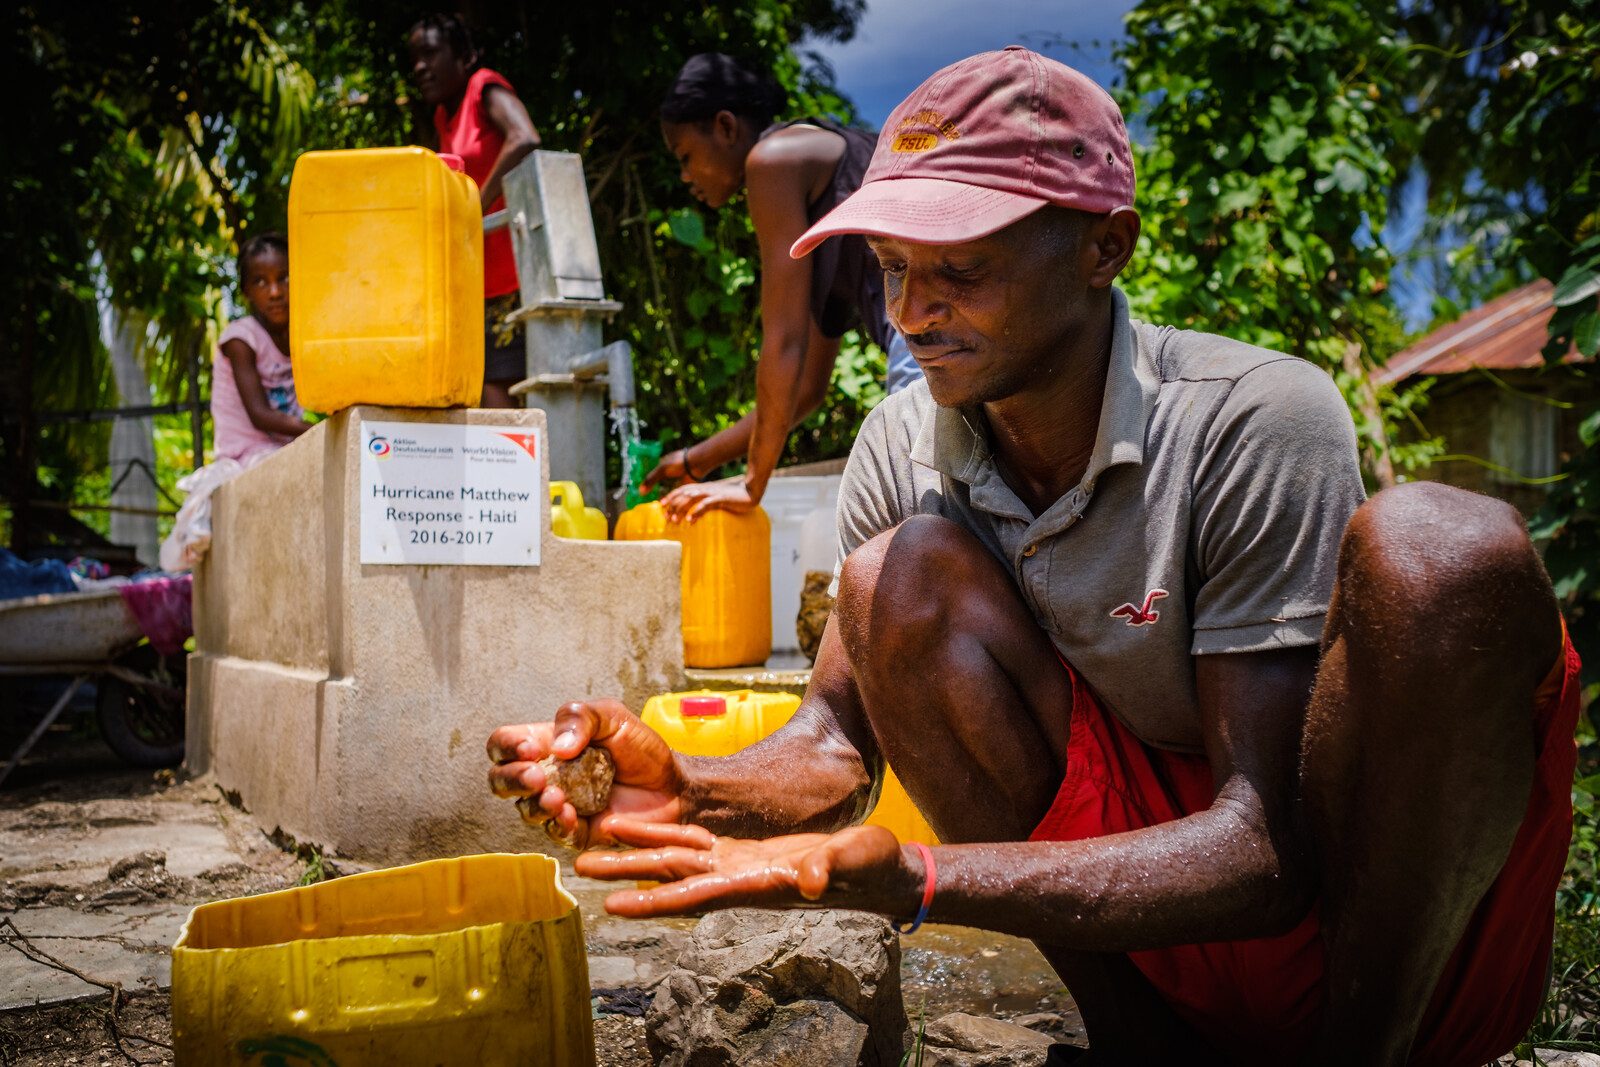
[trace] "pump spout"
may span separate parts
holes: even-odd
[[[632,407],[635,403],[635,393],[631,344],[625,340],[619,340],[600,349],[573,357],[568,366],[567,373],[580,380],[589,380],[602,373],[606,374],[611,407]]]

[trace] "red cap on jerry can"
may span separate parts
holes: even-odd
[[[680,702],[680,716],[685,717],[712,717],[725,715],[727,711],[727,703],[725,698],[720,696],[693,696],[682,698]]]
[[[438,158],[454,171],[464,173],[464,161],[462,157],[456,154],[444,153],[438,153]]]

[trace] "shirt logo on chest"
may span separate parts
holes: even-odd
[[[1125,618],[1129,626],[1139,626],[1156,623],[1160,616],[1160,612],[1153,609],[1154,602],[1169,595],[1165,589],[1151,589],[1146,595],[1142,607],[1129,602],[1112,609],[1108,614],[1114,618]]]

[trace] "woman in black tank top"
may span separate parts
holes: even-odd
[[[669,454],[645,479],[646,488],[664,479],[682,482],[663,501],[670,518],[692,518],[712,507],[743,511],[759,503],[791,430],[823,402],[843,333],[856,325],[891,355],[891,390],[920,376],[902,340],[886,320],[882,271],[860,234],[831,238],[802,260],[790,259],[789,249],[805,230],[858,188],[873,151],[875,136],[819,117],[771,124],[786,95],[769,73],[755,71],[726,55],[704,54],[688,60],[661,106],[663,135],[694,195],[713,208],[720,207],[745,188],[760,251],[763,337],[757,371],[756,407],[736,424],[710,438]],[[743,455],[749,456],[744,477],[702,485],[697,478]]]

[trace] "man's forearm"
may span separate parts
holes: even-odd
[[[833,619],[825,627],[804,702],[788,723],[766,739],[731,756],[718,758],[677,757],[684,783],[682,821],[702,825],[719,834],[762,838],[803,831],[834,831],[856,822],[867,813],[875,780],[881,776],[881,764]]]
[[[1284,933],[1302,920],[1314,898],[1314,883],[1300,831],[1274,838],[1249,809],[1223,801],[1206,811],[1147,829],[1074,842],[1014,842],[936,847],[937,889],[929,919],[999,931],[1082,951],[1125,952],[1181,944],[1247,940]]]
[[[761,838],[806,831],[829,832],[848,826],[864,813],[874,779],[855,748],[829,728],[824,718],[802,707],[782,729],[756,744],[728,757],[677,757],[684,782],[683,821],[701,825],[720,835]]]

